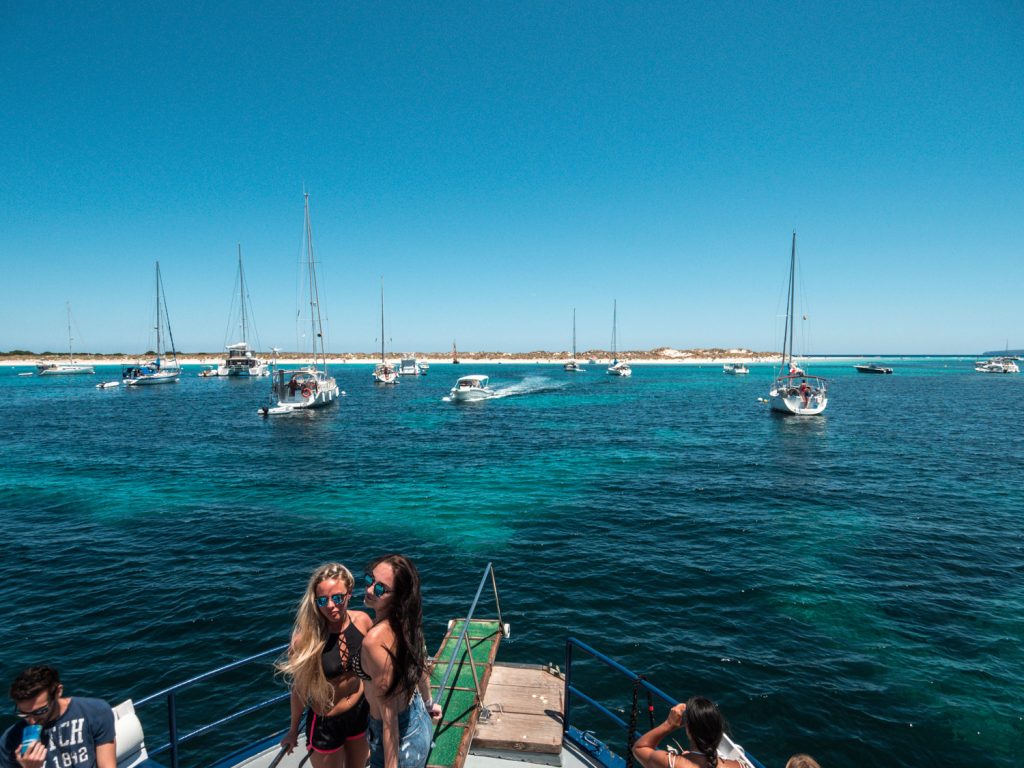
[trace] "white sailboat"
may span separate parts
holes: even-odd
[[[67,362],[49,362],[41,361],[36,366],[38,375],[66,375],[91,374],[95,372],[93,366],[77,363],[74,358],[72,348],[72,329],[70,303],[66,302],[68,333],[68,346],[69,350]]]
[[[339,389],[335,379],[329,375],[327,369],[313,248],[308,193],[304,193],[305,223],[304,227],[311,320],[311,337],[313,345],[313,362],[304,368],[288,370],[277,370],[272,378],[271,400],[276,404],[260,408],[258,412],[263,416],[287,414],[326,406],[334,402],[339,397]]]
[[[786,319],[781,366],[769,393],[770,408],[774,411],[786,414],[801,415],[814,415],[821,414],[827,406],[828,401],[826,380],[816,376],[809,376],[793,362],[793,327],[795,311],[796,234],[794,230],[792,240]]]
[[[385,358],[385,335],[384,312],[384,300],[383,277],[381,283],[381,361],[376,366],[373,373],[373,378],[376,383],[387,385],[393,385],[399,383],[399,373],[395,366],[388,364]]]
[[[167,304],[163,286],[159,261],[156,261],[156,347],[154,359],[148,362],[122,366],[122,380],[125,385],[132,386],[154,385],[173,382],[178,380],[181,370],[178,362],[167,310]],[[165,326],[170,345],[165,354],[163,342],[163,334]]]
[[[216,375],[232,377],[260,377],[269,375],[269,365],[262,359],[258,357],[256,352],[248,342],[248,331],[252,324],[247,305],[247,294],[242,259],[241,248],[239,243],[238,248],[238,269],[240,300],[240,315],[241,341],[225,346],[228,352],[227,359],[216,368]]]
[[[572,358],[564,364],[563,368],[567,372],[584,372],[585,370],[577,360],[576,339],[576,311],[573,307],[573,322],[572,345]]]
[[[631,367],[626,363],[617,359],[617,300],[613,302],[613,323],[612,346],[612,361],[610,366],[606,370],[606,374],[621,377],[630,377],[632,373]]]

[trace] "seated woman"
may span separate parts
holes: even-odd
[[[671,708],[665,721],[638,738],[632,749],[633,755],[644,768],[747,768],[744,764],[734,760],[723,760],[719,758],[717,751],[725,730],[725,722],[717,706],[707,698],[695,695],[685,703],[681,703]],[[658,745],[667,735],[681,727],[685,727],[688,744],[688,748],[680,752],[659,749]]]
[[[297,746],[300,720],[306,705],[306,741],[314,768],[364,768],[369,750],[366,737],[369,710],[361,681],[356,672],[356,660],[360,653],[363,639],[373,623],[366,612],[347,609],[354,587],[354,577],[342,564],[330,563],[319,567],[312,575],[299,605],[287,659],[276,666],[291,682],[291,711],[290,728],[280,744],[290,753]]]
[[[432,718],[440,717],[441,708],[432,701],[429,683],[429,668],[422,626],[422,608],[419,576],[414,564],[403,555],[393,554],[376,559],[367,568],[364,604],[375,612],[374,624],[365,639],[356,669],[366,683],[366,693],[370,708],[369,736],[370,748],[370,768],[424,768],[429,753],[433,734]]]

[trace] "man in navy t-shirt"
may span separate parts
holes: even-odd
[[[20,722],[8,728],[0,739],[0,768],[116,768],[114,715],[109,705],[102,700],[78,697],[64,697],[57,670],[47,666],[33,666],[22,671],[11,684],[10,695]],[[33,726],[40,726],[38,737],[32,738]]]

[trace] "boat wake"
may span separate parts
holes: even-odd
[[[494,389],[494,393],[490,399],[527,395],[538,394],[560,390],[566,386],[568,382],[556,382],[544,376],[528,376],[521,381],[508,386]]]

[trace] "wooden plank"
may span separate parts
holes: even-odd
[[[493,669],[484,703],[491,713],[490,719],[478,721],[473,744],[474,748],[557,754],[561,748],[564,705],[564,681],[543,668],[514,667],[497,664]]]

